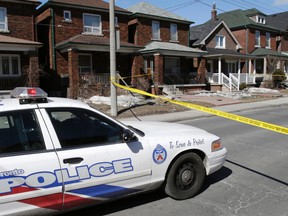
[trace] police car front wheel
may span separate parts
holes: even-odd
[[[175,199],[180,200],[186,199],[190,198],[194,196],[198,193],[202,186],[206,175],[205,170],[202,159],[198,155],[194,153],[186,153],[178,158],[172,165],[168,173],[165,186],[165,193],[169,196]]]

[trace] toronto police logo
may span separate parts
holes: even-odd
[[[160,164],[164,162],[166,160],[167,156],[167,152],[164,147],[162,147],[159,143],[154,150],[153,153],[153,159],[156,164]]]

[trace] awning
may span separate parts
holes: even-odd
[[[170,56],[174,56],[193,57],[199,57],[208,52],[204,51],[201,51],[203,50],[193,48],[175,43],[162,42],[156,41],[152,41],[145,46],[145,48],[140,50],[140,53],[143,55],[152,55],[157,53],[163,55]]]
[[[39,48],[42,47],[42,43],[37,42],[23,39],[12,37],[8,36],[0,35],[0,51],[19,51],[23,52],[30,51],[35,51]]]
[[[70,49],[76,49],[82,51],[90,51],[109,52],[110,50],[110,40],[109,38],[95,35],[88,35],[82,34],[84,35],[77,35],[67,40],[60,43],[56,44],[55,48],[61,50],[59,51],[63,53],[66,52]],[[123,53],[137,53],[142,47],[131,43],[120,41],[120,49],[116,50],[116,52]]]

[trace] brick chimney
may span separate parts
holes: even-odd
[[[216,21],[217,19],[217,15],[216,4],[214,1],[213,6],[213,7],[211,11],[211,19],[212,21]]]

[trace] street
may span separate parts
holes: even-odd
[[[64,214],[62,216],[74,215],[97,216],[103,215],[112,216],[124,216],[128,215],[139,216],[153,215],[162,216],[194,216],[198,215],[213,216],[217,215],[226,216],[239,216],[256,215],[269,216],[273,215],[278,216],[288,215],[288,177],[287,173],[288,161],[288,148],[287,135],[284,135],[217,117],[210,117],[200,119],[182,122],[182,124],[193,125],[211,132],[220,136],[225,146],[228,150],[228,156],[223,168],[219,171],[206,178],[206,182],[201,192],[194,198],[182,201],[176,201],[164,195],[158,191],[136,196],[121,200]],[[237,113],[237,114],[283,126],[288,128],[288,117],[287,106],[276,107]]]

